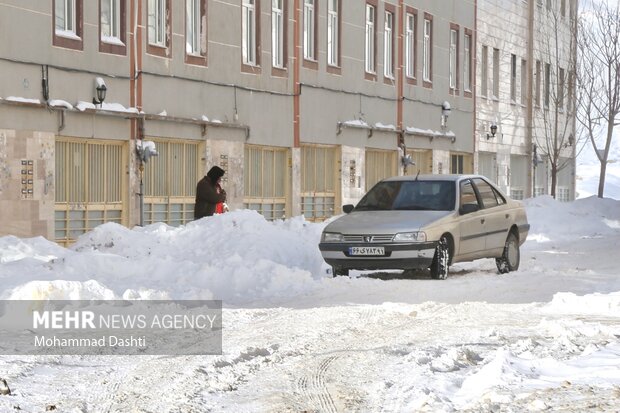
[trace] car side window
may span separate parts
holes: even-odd
[[[473,205],[478,206],[478,201],[472,184],[470,180],[467,180],[460,183],[460,195],[459,206],[462,207],[469,204]]]
[[[499,205],[507,204],[506,203],[506,201],[504,197],[494,188],[492,188]]]
[[[496,197],[496,194],[493,188],[485,181],[481,179],[477,178],[473,180],[476,187],[481,198],[482,203],[484,208],[490,208],[494,207],[498,205],[498,201]]]

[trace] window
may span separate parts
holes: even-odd
[[[406,76],[410,78],[416,78],[416,24],[417,16],[412,13],[407,13],[406,16],[405,48],[405,56]]]
[[[565,17],[566,15],[566,0],[561,0],[560,7],[560,12],[562,17]]]
[[[162,57],[170,57],[171,55],[171,0],[148,0],[147,6],[148,24],[148,32],[147,53]]]
[[[488,46],[484,45],[482,48],[482,56],[481,61],[482,59],[481,70],[481,96],[485,97],[488,96]]]
[[[380,150],[366,150],[365,155],[365,183],[366,191],[373,187],[376,183],[383,179],[394,176],[398,174],[398,157],[396,151]]]
[[[393,35],[394,13],[387,11],[385,12],[384,33],[384,76],[388,78],[393,78],[394,74],[393,47]]]
[[[430,87],[429,83],[432,81],[432,20],[431,15],[425,14],[424,25],[423,52],[423,80],[427,83],[427,87]]]
[[[304,52],[304,58],[308,60],[316,60],[315,39],[315,27],[316,23],[315,8],[315,0],[304,0],[304,36],[303,40]]]
[[[450,169],[452,174],[465,174],[472,173],[473,162],[472,155],[468,154],[451,154],[451,162]]]
[[[301,146],[301,198],[302,200],[301,211],[306,220],[315,221],[322,221],[334,215],[337,182],[339,175],[336,160],[336,147],[314,146]]]
[[[166,47],[166,31],[167,21],[166,16],[168,11],[167,8],[167,4],[166,0],[149,0],[148,5],[148,38],[149,44],[162,47]]]
[[[366,3],[366,13],[365,36],[365,71],[368,73],[375,73],[375,53],[376,49],[375,40],[375,30],[376,10],[375,6]]]
[[[528,174],[527,157],[520,155],[510,155],[510,167],[508,175],[509,179],[510,193],[511,198],[520,200],[524,199],[525,191],[528,180]]]
[[[452,91],[457,88],[458,57],[458,39],[459,33],[458,29],[452,28],[450,31],[450,37],[449,60],[449,86]]]
[[[464,71],[463,86],[466,93],[471,91],[472,77],[472,52],[471,54],[472,46],[472,34],[465,28],[464,45]]]
[[[100,31],[99,52],[126,55],[126,17],[125,0],[100,0]]]
[[[475,185],[478,190],[479,195],[482,202],[483,208],[489,208],[493,207],[498,206],[499,202],[496,195],[496,191],[485,181],[476,177],[473,181]]]
[[[330,66],[340,66],[340,0],[328,0],[328,10],[327,33],[327,64]]]
[[[517,87],[516,83],[517,79],[517,57],[515,54],[511,54],[511,64],[510,91],[510,95],[511,103],[516,103],[516,93]]]
[[[123,208],[123,200],[127,195],[123,189],[126,178],[123,172],[127,166],[126,144],[118,141],[87,140],[58,137],[55,143],[55,240],[65,245],[72,243],[82,234],[106,222],[124,223],[126,217]]]
[[[258,212],[269,220],[282,219],[286,217],[287,160],[289,155],[285,148],[266,147],[246,145],[244,152],[244,207]]]
[[[259,60],[257,51],[259,46],[258,39],[257,12],[259,0],[243,0],[242,5],[242,64],[249,66],[259,66]],[[251,68],[245,68],[245,71],[254,72]]]
[[[549,109],[550,97],[550,90],[551,72],[551,68],[549,63],[545,63],[544,86],[544,105],[545,109]]]
[[[53,12],[54,30],[53,45],[68,48],[79,50],[83,50],[83,35],[82,37],[83,27],[82,0],[54,0]]]
[[[527,62],[524,58],[521,61],[521,104],[524,105],[526,104],[528,88],[527,81]]]
[[[493,99],[499,99],[499,86],[500,66],[499,68],[500,62],[500,56],[499,49],[494,48],[493,51]]]
[[[557,100],[558,110],[559,108],[562,112],[564,108],[564,104],[565,82],[565,72],[563,68],[560,68],[559,70],[558,81]]]
[[[186,63],[206,65],[206,47],[207,43],[206,38],[207,33],[206,22],[206,8],[207,0],[186,0],[186,32],[185,37],[186,43]]]
[[[271,17],[272,21],[272,66],[278,68],[283,68],[285,64],[284,61],[284,17],[283,0],[272,0],[272,13]]]
[[[535,100],[534,102],[535,106],[539,107],[540,105],[541,93],[541,77],[542,73],[541,68],[541,61],[537,59],[536,63],[535,82]]]
[[[195,141],[185,141],[177,139],[157,139],[148,137],[155,142],[159,155],[150,162],[144,173],[144,221],[146,225],[157,222],[163,222],[172,226],[177,226],[188,223],[194,219],[195,190],[196,184],[201,177],[199,173],[201,166],[200,157],[202,145]]]
[[[462,207],[466,205],[472,205],[479,206],[478,202],[477,197],[472,184],[470,180],[460,182],[460,193],[459,206]]]

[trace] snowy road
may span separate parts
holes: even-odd
[[[0,279],[6,286],[2,298],[131,298],[218,296],[225,298],[222,356],[87,356],[22,357],[0,356],[0,377],[7,379],[13,395],[0,397],[0,412],[39,412],[53,404],[59,412],[418,412],[464,411],[521,412],[531,411],[618,412],[620,404],[620,274],[615,256],[620,239],[620,201],[584,200],[566,206],[542,199],[527,206],[533,231],[523,247],[520,271],[499,276],[491,259],[456,265],[447,281],[431,280],[424,271],[406,279],[397,273],[354,273],[352,278],[329,278],[324,264],[307,249],[315,243],[321,226],[296,223],[278,224],[265,234],[267,224],[236,214],[207,224],[227,228],[229,239],[238,239],[237,251],[228,251],[222,260],[202,255],[191,226],[177,232],[158,229],[130,231],[106,228],[70,251],[36,240],[0,239]],[[258,234],[273,239],[268,250],[254,242],[242,244]],[[221,243],[226,251],[234,248],[215,235],[204,242]]]

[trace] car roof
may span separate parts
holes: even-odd
[[[479,175],[463,174],[421,174],[419,175],[397,176],[384,179],[384,181],[412,181],[416,180],[431,181],[458,181],[465,178],[485,178]]]

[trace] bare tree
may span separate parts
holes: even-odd
[[[600,170],[598,192],[598,197],[602,198],[604,194],[605,179],[609,153],[613,137],[614,127],[620,125],[620,2],[600,1],[588,2],[579,20],[578,51],[579,55],[578,76],[578,113],[577,118],[582,127],[583,133],[591,143],[600,163]]]
[[[561,2],[546,2],[546,10],[540,14],[536,39],[538,60],[535,66],[536,94],[534,103],[538,108],[533,117],[534,129],[533,138],[537,154],[547,161],[551,178],[550,194],[556,198],[559,172],[568,167],[574,165],[575,153],[575,94],[574,85],[576,66],[576,45],[575,2]],[[534,165],[538,164],[536,159]]]

